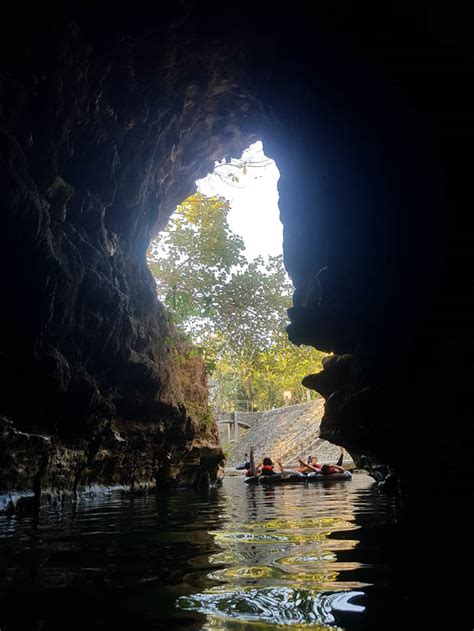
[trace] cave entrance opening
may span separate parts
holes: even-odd
[[[276,163],[265,155],[262,142],[258,141],[247,148],[240,157],[216,163],[213,172],[196,183],[196,192],[180,204],[165,229],[150,245],[148,261],[157,285],[158,297],[169,310],[170,316],[193,346],[193,352],[200,355],[205,363],[210,384],[210,402],[216,412],[263,411],[309,400],[314,394],[301,385],[302,378],[319,367],[323,354],[311,347],[297,347],[289,342],[286,330],[288,323],[287,310],[291,305],[294,288],[285,270],[282,249],[282,225],[279,220],[277,183],[280,175]]]

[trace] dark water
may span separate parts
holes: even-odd
[[[206,629],[210,630],[325,629],[412,628],[407,617],[412,595],[403,575],[404,555],[396,501],[380,494],[369,476],[355,474],[352,481],[261,488],[244,486],[242,478],[227,478],[222,488],[203,491],[180,491],[163,495],[132,496],[115,493],[95,499],[81,499],[77,504],[58,509],[43,509],[38,516],[19,519],[0,517],[0,631],[26,630],[45,631],[60,629]],[[408,624],[397,627],[401,619]]]

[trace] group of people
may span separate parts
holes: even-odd
[[[341,451],[341,455],[337,464],[320,464],[317,460],[316,456],[310,455],[306,462],[299,460],[299,466],[292,470],[285,469],[281,461],[277,461],[275,466],[271,458],[265,457],[260,464],[255,467],[253,464],[253,454],[251,450],[250,460],[245,453],[245,462],[243,467],[239,467],[245,469],[245,474],[247,477],[257,475],[293,474],[297,473],[304,475],[315,472],[324,475],[330,475],[336,473],[342,473],[347,470],[342,466],[343,451]]]

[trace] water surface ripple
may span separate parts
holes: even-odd
[[[397,531],[398,511],[395,501],[380,495],[370,477],[357,473],[350,482],[272,487],[247,487],[241,478],[226,479],[223,488],[200,492],[182,490],[167,494],[133,496],[116,492],[61,507],[43,508],[38,515],[21,518],[0,516],[0,630],[52,631],[58,629],[206,629],[210,631],[256,629],[346,629],[387,628],[387,609],[399,599]]]

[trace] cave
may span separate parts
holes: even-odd
[[[214,481],[222,456],[215,427],[202,422],[208,416],[206,377],[198,360],[177,361],[169,348],[175,332],[156,296],[144,255],[151,239],[163,228],[176,206],[195,190],[195,181],[212,170],[215,161],[234,156],[259,138],[281,172],[279,190],[286,266],[296,288],[288,332],[292,341],[332,353],[320,374],[308,375],[304,383],[325,397],[324,438],[347,448],[357,461],[418,502],[412,463],[429,459],[431,481],[424,500],[472,492],[473,480],[469,468],[472,445],[472,237],[469,214],[472,123],[472,44],[467,21],[415,3],[364,9],[346,2],[308,7],[295,14],[267,13],[240,3],[229,18],[217,6],[184,2],[175,8],[137,10],[118,4],[112,12],[72,7],[62,13],[10,14],[2,21],[2,49],[0,177],[3,202],[1,221],[1,397],[0,488],[58,495],[101,485],[149,489],[181,479],[192,484]],[[442,436],[450,454],[440,453]]]

